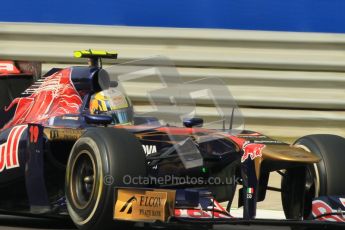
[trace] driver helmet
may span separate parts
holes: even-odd
[[[111,88],[94,94],[91,96],[90,103],[90,114],[103,114],[111,116],[114,119],[112,124],[117,125],[133,125],[133,107],[130,99],[121,92],[113,88]]]

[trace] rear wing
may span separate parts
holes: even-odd
[[[20,61],[12,61],[0,60],[0,78],[8,77],[23,76],[31,77],[33,80],[37,80],[41,75],[41,64],[40,62]]]
[[[14,108],[7,112],[3,109],[12,102],[14,98],[20,97],[24,96],[21,94],[28,89],[32,84],[40,78],[41,74],[41,63],[37,62],[23,61],[12,61],[0,60],[0,128],[12,118],[15,108]]]

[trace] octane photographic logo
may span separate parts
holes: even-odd
[[[157,177],[143,176],[132,176],[127,174],[122,177],[122,183],[127,186],[147,186],[155,184],[156,185],[164,185],[171,184],[180,185],[184,184],[201,186],[220,185],[237,185],[241,184],[242,178],[234,176],[228,177],[207,177],[209,178],[189,176],[188,175],[184,176],[166,175]],[[106,175],[103,179],[105,185],[110,186],[114,185],[114,178],[110,175]],[[255,191],[251,190],[249,191]]]
[[[175,185],[184,185],[182,184],[191,185],[203,186],[218,185],[229,185],[240,184],[242,178],[233,176],[231,177],[208,177],[208,178],[188,176],[188,175],[184,176],[166,175],[158,177],[142,176],[138,176],[124,175],[122,179],[122,183],[127,186],[138,186],[136,185],[146,186],[155,184],[156,185],[168,185],[166,184]],[[111,185],[115,181],[108,178],[110,176],[106,176],[104,181],[107,185]]]
[[[165,57],[159,56],[126,63],[106,68],[105,69],[109,74],[111,81],[118,81],[117,89],[129,96],[132,100],[141,102],[134,106],[135,113],[140,116],[159,118],[158,119],[159,124],[167,126],[174,126],[181,127],[184,121],[193,118],[201,118],[204,120],[202,126],[207,129],[215,129],[228,134],[236,134],[240,132],[244,129],[244,119],[235,102],[226,84],[220,79],[215,76],[204,78],[201,76],[181,76],[172,61]],[[176,150],[181,160],[186,168],[191,168],[203,165],[203,159],[194,141],[189,137],[198,132],[199,127],[191,127],[188,129],[172,129],[168,128],[164,129],[172,142],[176,143]],[[221,135],[209,135],[199,141],[199,143],[213,140],[219,138],[225,138]],[[154,149],[143,146],[147,155],[153,153]],[[176,136],[185,133],[186,138],[182,140]],[[195,153],[192,158],[189,153]]]

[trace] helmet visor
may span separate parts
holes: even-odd
[[[113,110],[106,113],[111,116],[112,116],[113,120],[113,122],[112,124],[116,125],[123,124],[121,125],[128,124],[132,124],[133,120],[133,109],[131,106],[129,107],[117,110]]]

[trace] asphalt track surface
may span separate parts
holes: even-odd
[[[71,221],[66,219],[46,219],[14,216],[0,215],[0,230],[30,230],[30,229],[69,230],[76,229]],[[281,230],[291,230],[324,229],[345,229],[344,227],[338,228],[333,227],[329,228],[326,227],[316,228],[309,226],[309,228],[292,227],[284,226],[279,226],[257,225],[253,224],[249,225],[245,225],[218,225],[217,227],[209,228],[205,226],[196,226],[192,227],[188,226],[184,227],[180,225],[176,226],[176,225],[168,227],[137,226],[138,227],[127,228],[125,229],[132,230],[174,230],[178,229],[185,230],[206,230],[210,229],[217,230]]]
[[[233,224],[219,225],[211,227],[208,227],[204,225],[176,225],[172,225],[168,227],[164,227],[160,226],[152,227],[152,225],[146,226],[143,225],[129,228],[126,228],[126,230],[175,230],[179,229],[184,230],[242,230],[308,230],[312,230],[339,229],[345,229],[345,224],[337,225],[325,225],[320,223],[316,226],[314,220],[312,225],[295,226],[291,225],[291,227],[287,226],[286,224],[282,225],[280,221],[276,220],[275,224],[264,224],[272,221],[268,220],[262,220],[267,222],[255,223],[247,224],[241,224],[237,225]],[[32,229],[49,230],[71,230],[76,229],[72,222],[68,219],[59,219],[37,218],[4,215],[0,215],[0,230],[28,230]],[[121,230],[123,229],[114,228],[114,230]]]
[[[26,230],[37,229],[61,230],[69,230],[76,229],[71,221],[64,219],[47,219],[24,217],[12,216],[0,215],[0,230]],[[219,230],[226,230],[224,229],[230,230],[234,229],[243,230],[265,230],[263,229],[271,230],[275,229],[284,230],[291,229],[288,227],[282,227],[260,226],[240,226],[236,225],[232,226],[226,225],[228,226],[220,226]],[[172,227],[164,228],[158,228],[146,227],[140,226],[142,227],[135,227],[127,229],[129,230],[151,230],[155,229],[160,230],[164,229],[171,230],[181,229],[192,230],[192,229],[201,230],[200,228],[189,228],[191,227],[181,228]],[[201,229],[207,229],[206,227]]]

